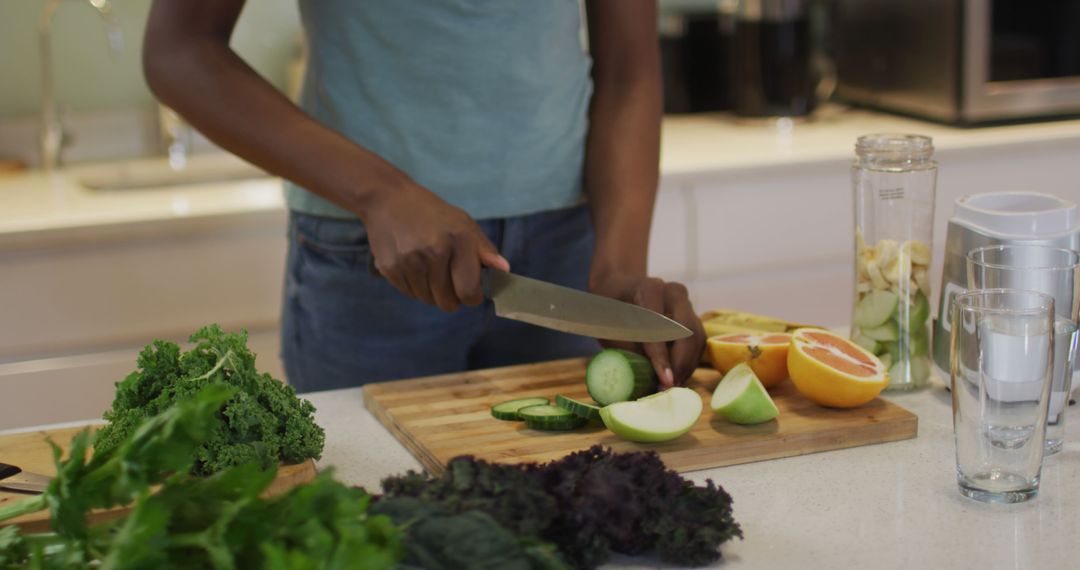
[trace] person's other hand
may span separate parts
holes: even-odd
[[[499,253],[474,220],[462,210],[449,204],[428,190],[412,181],[407,181],[394,189],[380,192],[365,208],[361,217],[366,227],[376,269],[396,288],[407,295],[446,311],[454,311],[462,304],[475,307],[483,301],[481,270],[483,266],[509,271],[509,263]]]
[[[673,319],[692,331],[694,335],[667,343],[649,343],[641,344],[605,342],[605,346],[617,346],[642,352],[649,357],[660,381],[662,389],[680,385],[688,379],[698,365],[705,346],[705,335],[703,327],[689,299],[687,288],[681,283],[664,281],[657,278],[627,275],[609,275],[593,279],[589,289],[593,292],[644,307]]]

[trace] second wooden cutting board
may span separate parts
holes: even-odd
[[[54,477],[56,471],[51,448],[47,443],[50,439],[62,448],[65,458],[72,438],[82,428],[76,427],[0,436],[0,460],[17,466],[27,471]],[[314,461],[310,459],[296,465],[284,465],[279,468],[275,479],[265,491],[263,496],[273,496],[284,492],[293,487],[313,480],[317,473]],[[0,527],[16,523],[25,532],[43,532],[49,529],[49,511],[39,511],[0,523]],[[90,522],[99,522],[113,519],[128,512],[128,508],[117,508],[92,512],[89,517]],[[0,490],[0,506],[24,499],[30,495]]]
[[[552,460],[599,443],[617,451],[656,450],[669,467],[681,472],[913,438],[917,433],[917,417],[903,408],[879,398],[859,408],[844,410],[823,408],[799,396],[789,381],[770,391],[781,413],[776,420],[754,426],[738,426],[715,417],[707,406],[711,392],[720,379],[720,374],[713,370],[700,368],[687,384],[703,396],[706,409],[691,432],[675,440],[657,444],[640,444],[622,440],[600,425],[569,432],[543,432],[526,428],[521,422],[496,421],[490,414],[490,406],[503,401],[531,396],[544,396],[552,400],[558,394],[589,401],[584,383],[585,359],[574,359],[366,385],[363,392],[365,405],[432,473],[441,473],[451,458],[468,454],[491,461],[513,463]]]

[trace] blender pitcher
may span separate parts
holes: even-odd
[[[852,340],[878,356],[886,367],[890,379],[889,390],[912,390],[928,385],[931,368],[930,353],[930,312],[931,285],[929,274],[937,167],[932,157],[933,147],[930,137],[906,134],[876,134],[859,137],[856,146],[856,158],[852,168],[855,223],[855,296],[851,335]]]

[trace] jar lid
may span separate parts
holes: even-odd
[[[930,137],[914,134],[890,133],[879,133],[860,136],[856,143],[856,153],[859,157],[882,161],[911,161],[926,160],[932,157],[934,148]]]
[[[1079,222],[1077,204],[1050,194],[1034,192],[999,192],[965,195],[955,201],[954,218],[984,229],[986,233],[1034,239],[1054,236],[1077,229]]]

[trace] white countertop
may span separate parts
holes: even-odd
[[[727,113],[666,116],[663,123],[661,158],[661,171],[664,176],[680,176],[745,170],[828,161],[850,162],[853,158],[855,142],[860,135],[884,132],[914,133],[932,137],[936,153],[1031,143],[1050,144],[1062,140],[1080,140],[1080,120],[1074,120],[975,128],[958,128],[909,118],[834,105],[823,108],[814,120],[799,122],[785,119],[741,122]]]
[[[746,538],[724,544],[722,568],[867,570],[914,569],[977,569],[982,570],[1059,569],[1076,568],[1080,533],[1080,441],[1076,441],[1080,412],[1075,405],[1069,413],[1070,435],[1063,452],[1045,459],[1040,494],[1034,501],[1016,505],[987,505],[962,497],[956,487],[950,396],[939,383],[924,392],[886,396],[919,416],[919,435],[915,439],[687,473],[696,483],[712,478],[734,497],[734,517],[741,525]],[[307,396],[317,407],[316,421],[327,429],[327,444],[319,468],[335,467],[338,479],[376,491],[381,478],[422,467],[363,406],[360,388],[314,393]],[[611,568],[666,568],[651,559],[617,557]]]
[[[663,124],[660,173],[668,179],[827,161],[850,161],[856,137],[863,134],[889,131],[912,132],[932,136],[939,152],[1020,144],[1050,144],[1062,140],[1080,140],[1080,120],[970,129],[961,129],[895,116],[828,106],[815,120],[806,122],[777,121],[740,123],[728,114],[702,114],[665,117]],[[280,181],[270,178],[237,182],[222,182],[139,190],[95,191],[84,188],[76,181],[89,170],[109,168],[109,163],[84,165],[50,174],[34,171],[0,177],[0,241],[31,237],[35,234],[130,224],[164,224],[195,220],[233,220],[237,215],[273,212],[280,215],[284,208]]]
[[[78,232],[82,230],[128,226],[137,224],[161,227],[170,223],[212,220],[229,220],[238,216],[265,213],[280,216],[285,206],[280,180],[269,177],[235,181],[194,184],[134,190],[89,190],[79,183],[80,176],[98,170],[108,170],[111,165],[127,168],[134,164],[165,162],[161,159],[90,165],[49,173],[34,171],[0,177],[0,243],[31,238],[44,234]],[[222,155],[226,162],[236,161],[227,155]],[[219,162],[215,156],[207,162]]]

